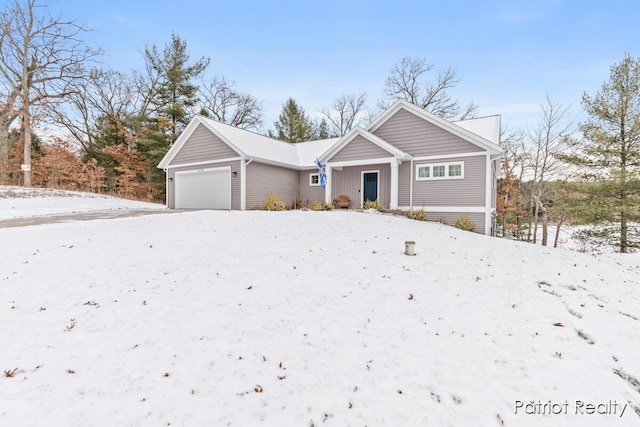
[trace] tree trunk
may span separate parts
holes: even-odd
[[[24,110],[23,124],[24,140],[23,162],[24,166],[24,174],[23,185],[26,187],[32,187],[31,176],[31,150],[32,142],[31,123],[31,119],[29,110],[28,101],[27,100]]]
[[[561,227],[564,221],[564,218],[561,217],[557,225],[555,234],[554,243],[554,248],[558,248],[558,244],[560,232]]]
[[[538,226],[539,220],[538,222],[539,212],[539,204],[538,206],[539,201],[537,197],[535,200],[534,217],[533,237],[532,241],[535,245],[537,241],[537,232]]]
[[[9,128],[4,126],[0,126],[0,184],[4,184],[6,180],[8,172],[8,144]]]
[[[547,246],[548,236],[548,217],[546,208],[543,207],[542,210],[542,242],[541,242],[543,246]]]
[[[21,82],[22,86],[21,99],[22,97],[22,107],[21,111],[23,121],[24,143],[23,161],[24,175],[23,185],[26,187],[31,187],[31,159],[32,137],[31,126],[30,103],[30,88],[32,81],[32,73],[35,68],[35,64],[32,66],[29,65],[29,37],[25,37],[24,48],[24,53]],[[36,61],[34,56],[33,61]]]
[[[626,253],[628,245],[627,238],[628,226],[627,221],[626,208],[624,205],[625,200],[623,198],[623,207],[620,213],[620,253]]]

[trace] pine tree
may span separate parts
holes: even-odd
[[[189,55],[186,41],[181,39],[178,35],[172,34],[171,44],[166,45],[161,55],[156,46],[145,48],[145,60],[158,78],[159,84],[156,95],[152,94],[153,98],[152,103],[157,107],[159,114],[172,123],[171,134],[174,140],[181,129],[190,119],[190,109],[194,107],[198,100],[198,87],[191,82],[203,73],[209,65],[209,58],[203,56],[194,63],[189,65]]]
[[[269,131],[269,136],[276,138],[282,141],[293,143],[312,140],[315,136],[314,125],[310,118],[305,112],[303,108],[298,105],[294,99],[290,98],[284,104],[278,120],[274,124],[276,132]]]
[[[640,60],[627,54],[622,61],[611,67],[609,81],[605,82],[595,96],[583,95],[582,104],[589,117],[588,121],[580,126],[585,140],[579,152],[564,159],[585,169],[583,177],[595,183],[587,194],[590,201],[590,214],[594,221],[616,224],[612,231],[616,238],[616,243],[621,253],[627,253],[629,248],[638,247],[639,242],[629,240],[630,236],[638,235],[637,230],[629,230],[633,223],[640,220]]]

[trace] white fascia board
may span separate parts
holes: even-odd
[[[168,151],[160,162],[157,166],[157,168],[162,169],[167,169],[171,161],[179,151],[185,143],[193,133],[197,127],[201,122],[200,118],[197,116],[191,120],[187,126],[172,145]]]
[[[403,152],[392,145],[364,129],[358,127],[353,129],[347,134],[343,138],[340,142],[335,145],[329,150],[322,155],[319,159],[321,162],[325,162],[336,154],[358,136],[361,136],[370,142],[400,159],[409,159],[409,155]]]
[[[486,156],[487,153],[484,151],[479,151],[477,152],[473,152],[454,154],[439,155],[429,156],[423,156],[413,157],[413,161],[436,160],[444,159],[459,158],[475,157],[482,156]]]
[[[382,164],[390,164],[397,161],[396,157],[389,157],[385,158],[365,159],[334,162],[327,162],[327,166],[334,168],[339,167],[360,166]]]
[[[198,162],[194,162],[181,164],[177,164],[168,166],[167,170],[170,169],[180,168],[185,167],[198,166],[210,164],[222,163],[227,162],[238,161],[242,159],[242,157],[235,157],[231,158],[228,158],[212,160],[207,160]]]
[[[401,109],[403,109],[463,139],[488,151],[492,154],[502,154],[503,150],[497,145],[492,142],[469,131],[457,125],[439,117],[415,105],[403,100],[398,100],[387,110],[383,113],[366,128],[367,131],[373,133],[396,113]]]
[[[275,161],[270,159],[266,159],[259,157],[254,156],[250,156],[252,161],[256,161],[255,162],[269,165],[297,171],[305,169],[314,169],[306,167],[304,168],[298,165],[293,165],[289,163]],[[314,168],[317,170],[317,167]]]
[[[240,156],[244,156],[244,153],[223,135],[214,128],[204,119],[200,116],[195,116],[183,131],[160,162],[157,167],[161,169],[165,169],[169,167],[169,165],[173,159],[188,140],[197,128],[199,124],[203,124],[206,128],[219,138]]]

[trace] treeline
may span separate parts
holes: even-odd
[[[462,108],[449,92],[460,81],[454,69],[440,70],[430,82],[429,77],[434,66],[423,59],[405,58],[393,66],[384,88],[384,97],[374,109],[366,109],[367,96],[363,93],[338,96],[332,105],[320,111],[322,119],[312,119],[293,98],[284,101],[282,112],[272,129],[262,129],[263,103],[256,96],[241,92],[233,80],[210,73],[210,60],[207,56],[191,60],[186,40],[174,33],[165,46],[150,45],[143,48],[143,69],[124,73],[95,65],[103,53],[82,42],[82,36],[87,30],[75,22],[51,16],[46,5],[34,0],[15,0],[8,3],[0,13],[0,85],[7,90],[0,93],[0,184],[33,185],[105,192],[119,196],[158,201],[164,200],[165,174],[155,167],[195,113],[232,125],[256,131],[289,142],[328,138],[343,135],[356,125],[366,122],[383,107],[399,98],[419,103],[423,107],[445,118],[472,116],[476,109],[475,104]]]
[[[548,97],[541,106],[538,122],[526,133],[518,132],[504,135],[502,143],[505,153],[498,189],[498,206],[497,221],[504,233],[536,244],[541,230],[541,245],[548,245],[548,223],[551,218],[557,227],[553,245],[558,245],[558,232],[565,222],[592,227],[580,231],[579,238],[592,238],[608,245],[614,245],[622,254],[640,248],[640,60],[627,54],[620,62],[611,66],[609,77],[595,94],[583,94],[581,104],[589,119],[574,126],[569,118],[567,108]]]
[[[156,166],[194,114],[201,114],[231,125],[252,130],[290,143],[341,136],[354,127],[368,122],[397,99],[403,99],[448,120],[474,117],[478,111],[475,104],[462,105],[451,93],[461,79],[454,68],[438,69],[424,59],[405,57],[392,66],[382,88],[382,97],[370,108],[366,93],[340,95],[313,119],[292,97],[284,101],[281,113],[271,129],[263,130],[263,102],[253,95],[240,91],[232,79],[211,73],[208,56],[191,60],[186,40],[174,33],[164,46],[148,45],[142,50],[143,68],[126,73],[96,65],[103,53],[81,41],[87,29],[72,21],[51,16],[46,5],[36,0],[12,0],[0,13],[0,184],[33,185],[108,193],[129,198],[164,201],[165,176]],[[627,54],[621,62],[612,66],[609,78],[595,95],[584,94],[581,104],[590,118],[584,123],[571,123],[568,108],[548,96],[540,106],[539,120],[525,131],[503,129],[501,144],[505,152],[498,188],[497,222],[505,233],[535,243],[549,244],[548,225],[550,218],[559,225],[568,222],[601,225],[622,252],[638,248],[640,137],[640,61]]]

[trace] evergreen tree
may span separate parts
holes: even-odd
[[[629,248],[638,247],[639,242],[630,240],[630,236],[638,235],[637,230],[630,230],[640,218],[640,60],[626,55],[624,59],[611,67],[609,81],[605,82],[595,96],[583,95],[582,104],[589,117],[588,121],[580,126],[585,140],[580,151],[573,155],[564,157],[568,161],[585,169],[584,177],[595,183],[587,194],[591,202],[589,212],[594,221],[616,224],[611,233],[616,236],[616,243],[621,253],[627,253]]]
[[[328,139],[334,137],[334,135],[330,133],[328,124],[325,118],[322,118],[317,124],[316,122],[315,131],[315,138],[319,140]]]
[[[314,124],[305,112],[303,108],[298,105],[294,99],[290,98],[284,104],[278,120],[274,124],[276,132],[269,131],[269,136],[283,141],[292,143],[313,140],[315,136]]]
[[[147,66],[156,75],[158,83],[157,92],[152,98],[152,102],[156,107],[159,115],[164,117],[172,124],[171,133],[174,141],[178,132],[191,120],[190,111],[196,104],[198,100],[198,87],[191,82],[203,73],[209,65],[209,58],[202,57],[189,66],[189,54],[187,50],[187,43],[177,35],[172,33],[171,43],[165,46],[162,55],[155,45],[150,48],[146,48],[144,53]]]

